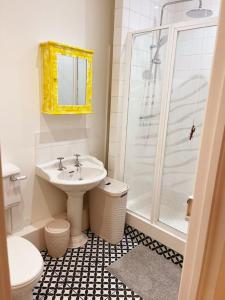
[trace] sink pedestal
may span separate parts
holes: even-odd
[[[68,195],[67,204],[67,217],[71,227],[71,238],[69,246],[69,248],[77,248],[82,246],[87,242],[88,238],[83,232],[82,234],[82,226],[83,206],[83,197],[85,192],[68,192],[67,195]]]
[[[81,155],[79,162],[77,158],[75,163],[81,162],[82,167],[77,168],[75,165],[74,157],[70,157],[66,158],[63,162],[66,169],[59,170],[59,166],[62,167],[62,163],[60,164],[55,160],[36,166],[36,174],[48,182],[52,184],[67,194],[67,216],[70,223],[71,231],[71,238],[69,248],[77,248],[83,246],[87,242],[88,238],[85,234],[82,233],[83,200],[83,197],[86,192],[94,188],[106,177],[107,173],[102,163],[94,157],[86,155]],[[79,175],[77,172],[79,168]],[[60,157],[60,162],[62,159]]]

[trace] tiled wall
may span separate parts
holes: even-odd
[[[124,112],[126,109],[124,106],[124,91],[125,81],[127,36],[130,31],[149,28],[159,25],[160,13],[161,6],[168,1],[144,0],[116,0],[115,7],[114,41],[113,46],[113,63],[112,86],[111,102],[110,125],[109,147],[108,164],[109,177],[111,176],[122,179],[119,169],[119,165],[121,152],[121,142],[122,126],[127,121],[123,119],[127,117]],[[190,2],[174,5],[165,8],[163,22],[165,24],[183,21],[192,19],[185,14],[188,9],[198,8],[199,0],[195,0]],[[203,7],[212,9],[214,13],[214,16],[218,16],[220,0],[205,0],[203,3]]]
[[[87,129],[79,129],[80,135],[76,134],[75,130],[58,130],[53,133],[45,132],[37,132],[35,135],[35,150],[36,164],[40,164],[45,163],[52,160],[56,160],[58,156],[59,157],[68,157],[78,153],[86,154],[90,153],[89,150],[89,142],[86,133]],[[65,138],[67,133],[67,137],[70,136],[70,138]],[[77,135],[77,138],[74,136]],[[78,129],[77,132],[78,134]]]
[[[133,40],[132,65],[130,76],[129,107],[126,106],[125,83],[126,69],[129,62],[126,59],[128,55],[126,51],[128,33],[135,30],[144,29],[159,26],[160,16],[160,8],[167,1],[127,1],[116,1],[113,64],[112,89],[110,128],[108,166],[110,176],[126,181],[130,187],[128,203],[128,208],[149,219],[150,215],[152,194],[154,183],[155,155],[158,138],[158,126],[147,126],[148,122],[160,125],[158,116],[161,109],[161,95],[163,76],[165,70],[163,62],[165,57],[163,50],[166,46],[160,47],[160,55],[161,63],[157,67],[157,76],[156,85],[149,79],[144,78],[151,64],[151,56],[156,49],[151,50],[151,44],[157,44],[157,38],[147,33],[140,35]],[[169,116],[167,145],[163,170],[160,215],[160,221],[182,231],[186,231],[185,213],[186,205],[186,200],[192,192],[194,175],[197,161],[202,120],[208,88],[208,81],[213,53],[215,33],[211,35],[210,30],[206,29],[199,35],[198,31],[187,32],[181,37],[176,54],[175,69],[172,89],[171,112]],[[198,0],[166,7],[164,11],[163,24],[169,24],[189,20],[195,20],[186,15],[187,10],[197,8],[200,1]],[[212,9],[214,17],[218,15],[220,0],[212,1],[203,1],[203,8]],[[127,128],[125,164],[125,175],[121,171],[122,139],[126,137],[121,135]],[[190,142],[188,138],[194,118],[196,127],[195,138]],[[155,85],[155,100],[151,100],[152,92],[146,91],[146,84],[150,88]],[[151,119],[140,120],[141,115],[151,115]],[[149,108],[151,102],[154,103],[153,112]],[[188,96],[187,90],[194,95]],[[161,37],[168,35],[162,32]],[[179,103],[173,99],[181,99]]]
[[[160,12],[160,5],[161,1],[145,0],[116,0],[115,5],[114,41],[113,44],[113,63],[111,103],[110,128],[109,145],[108,167],[109,175],[118,178],[118,174],[116,168],[120,153],[121,131],[122,123],[124,115],[123,114],[125,75],[126,51],[126,47],[127,35],[130,31],[148,28],[155,26],[158,24]]]

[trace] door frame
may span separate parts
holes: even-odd
[[[225,157],[225,60],[224,56],[225,50],[225,1],[221,1],[219,24],[209,90],[204,123],[204,130],[202,134],[202,140],[198,165],[194,195],[193,209],[189,227],[189,232],[185,252],[185,256],[179,294],[179,300],[201,299],[208,300],[215,299],[219,300],[225,299],[225,290],[224,285],[225,271],[220,268],[225,266],[225,252],[224,247],[225,243],[224,228],[225,213],[224,204],[225,199],[224,182]]]
[[[4,205],[3,198],[3,182],[1,164],[1,151],[0,154],[0,267],[0,299],[5,300],[10,300],[11,298],[11,289],[9,273],[8,257],[7,252],[6,232],[5,223]]]

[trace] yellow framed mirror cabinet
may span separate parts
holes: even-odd
[[[42,61],[42,90],[43,88],[42,97],[42,112],[48,114],[88,114],[92,113],[92,69],[93,51],[51,41],[40,44]]]

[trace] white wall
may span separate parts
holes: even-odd
[[[94,0],[66,0],[62,1],[48,0],[0,0],[0,80],[1,84],[0,95],[0,134],[3,159],[18,164],[24,174],[28,176],[27,181],[22,183],[22,189],[23,203],[20,208],[21,217],[15,226],[16,230],[22,226],[48,216],[60,213],[65,207],[65,195],[57,189],[35,177],[35,168],[36,160],[42,161],[57,155],[79,152],[87,146],[91,154],[96,155],[100,160],[105,160],[108,92],[108,85],[110,70],[110,49],[113,31],[113,23],[114,1]],[[40,114],[41,93],[40,82],[40,61],[39,42],[52,40],[95,50],[93,69],[93,100],[94,114],[89,116],[68,115],[56,116]]]

